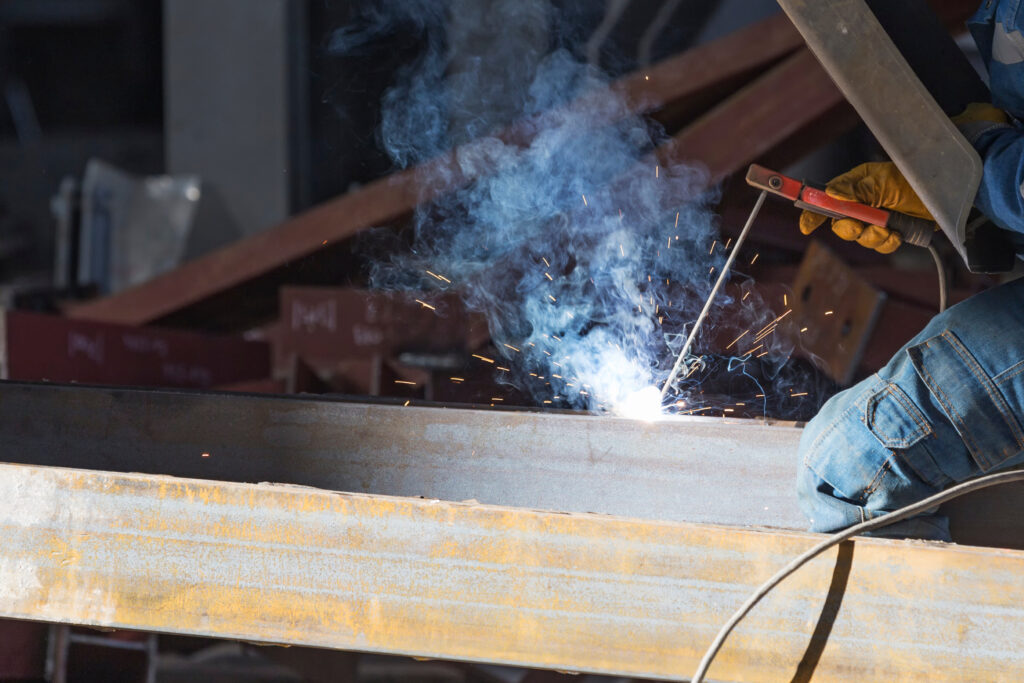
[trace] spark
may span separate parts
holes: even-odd
[[[543,403],[546,404],[550,404],[553,402],[550,400],[544,400]]]
[[[450,380],[454,382],[465,382],[464,378],[458,377],[450,377]]]
[[[485,362],[492,364],[496,363],[495,362],[494,360],[483,356],[478,354],[471,354],[472,356],[473,357]]]
[[[551,275],[549,273],[545,272],[545,276],[550,280],[548,281],[553,281],[553,279]]]
[[[803,392],[799,393],[795,393],[791,394],[791,398],[792,397],[808,396],[808,392]]]
[[[435,306],[429,304],[421,300],[417,299],[414,300],[422,305],[422,306],[431,310],[436,310]]]
[[[710,407],[703,407],[701,408],[691,409],[691,410],[680,413],[681,414],[686,415],[704,411],[713,409]]]
[[[416,386],[416,383],[411,381],[403,380],[394,380],[394,383],[397,384],[405,385]]]
[[[202,454],[201,452],[201,457],[206,458],[210,457],[210,453],[208,452],[203,452]]]
[[[757,260],[759,256],[759,253],[757,253],[753,258],[750,263],[750,265],[754,265],[754,264]]]
[[[712,255],[717,244],[717,240],[718,239],[714,240],[709,251],[709,255]]]
[[[583,194],[581,193],[582,198],[585,205],[585,206],[589,207],[585,194]]]
[[[763,394],[759,394],[755,395],[755,398],[763,398],[766,396]]]
[[[546,258],[544,257],[542,257],[542,261],[544,262],[546,266],[550,268],[550,264]]]
[[[749,355],[763,347],[763,344],[759,344],[759,345],[741,354],[743,356],[745,356]]]
[[[655,169],[655,175],[657,179],[659,176],[659,165],[656,164]]]
[[[714,272],[716,267],[712,266],[709,272],[709,275],[712,275]]]
[[[558,378],[558,379],[562,379],[564,378],[560,375],[556,374],[552,374],[551,377]]]
[[[746,298],[750,295],[751,291],[747,291],[742,298],[741,301],[745,301]]]
[[[411,401],[409,400],[407,400],[404,404],[403,403],[404,407],[408,407]]]
[[[745,403],[743,402],[738,402],[734,405],[739,406],[745,406]]]
[[[828,316],[833,315],[834,311],[830,310],[824,313],[825,316]]]
[[[644,77],[646,81],[647,81],[651,80],[649,79],[649,75],[646,75],[645,73]]]
[[[620,246],[620,252],[623,257],[624,255],[624,251],[623,246],[620,242],[619,248]]]
[[[673,237],[669,236],[667,242],[667,248],[671,248],[672,238]]]
[[[722,412],[730,413],[734,412],[734,409],[732,408],[726,408],[722,410],[724,411]]]
[[[731,236],[730,238],[728,238],[726,243],[724,247],[725,250],[728,250],[731,244],[732,240]]]
[[[552,300],[552,302],[557,302],[557,299],[551,295],[549,293],[548,298]]]
[[[504,400],[503,398],[499,397],[491,397],[490,401],[497,401],[499,402]]]
[[[677,228],[679,223],[680,212],[677,212],[675,219],[675,223],[674,227]],[[678,239],[678,236],[675,238]]]
[[[432,272],[428,270],[424,271],[429,275],[441,281],[451,284],[451,280],[441,275]]]
[[[809,328],[808,327],[804,327],[799,331],[802,333],[806,332]]]
[[[788,306],[788,301],[787,294],[784,293],[783,298],[784,306]]]
[[[739,341],[749,333],[749,329],[745,331],[725,348],[725,350],[727,350],[737,343]]]
[[[325,239],[322,243],[322,245],[327,245],[328,243],[327,239],[326,241]]]
[[[770,353],[766,350],[756,356],[755,357],[755,358],[759,358]]]
[[[516,352],[520,352],[520,349],[509,344],[503,342],[503,346]]]

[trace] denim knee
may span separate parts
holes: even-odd
[[[833,531],[888,512],[934,494],[949,485],[995,469],[1024,461],[1024,326],[1024,279],[982,293],[938,315],[877,374],[832,398],[806,427],[800,444],[801,466],[798,484],[799,500],[815,531]],[[881,533],[948,540],[947,521],[932,514],[910,520]]]

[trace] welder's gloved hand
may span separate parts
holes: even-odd
[[[859,165],[850,171],[835,178],[827,184],[825,192],[833,198],[850,201],[857,201],[878,208],[889,209],[927,220],[934,220],[912,188],[892,162],[872,162]],[[870,225],[851,219],[833,219],[832,230],[841,238],[885,254],[894,252],[902,243],[900,236],[884,227]],[[826,221],[828,217],[809,211],[804,211],[800,216],[799,226],[802,234],[809,235]]]

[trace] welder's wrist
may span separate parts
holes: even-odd
[[[956,124],[959,130],[973,147],[979,148],[983,137],[994,131],[1003,130],[1011,130],[1015,127],[1008,123],[978,120],[980,121],[970,121]]]

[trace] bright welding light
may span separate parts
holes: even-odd
[[[660,390],[655,386],[648,386],[630,394],[615,407],[615,413],[626,418],[652,422],[662,416],[662,402]]]

